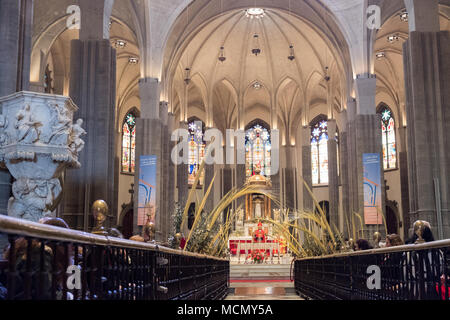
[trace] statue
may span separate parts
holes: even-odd
[[[102,235],[108,235],[108,233],[103,225],[106,220],[108,213],[109,209],[107,203],[103,200],[98,200],[96,201],[95,201],[92,207],[92,214],[96,223],[96,224],[92,232],[93,234]]]
[[[70,148],[74,153],[78,153],[82,151],[84,147],[85,143],[80,137],[86,134],[86,131],[80,126],[84,123],[82,119],[78,119],[76,123],[73,125],[72,130]]]
[[[52,117],[52,133],[49,139],[49,143],[53,143],[58,145],[62,145],[67,144],[68,139],[71,131],[72,125],[71,120],[67,113],[65,109],[60,107],[57,103],[53,105],[55,112]]]
[[[143,237],[145,242],[153,241],[154,240],[155,230],[155,226],[151,218],[151,214],[147,214],[147,222],[143,227]]]
[[[266,235],[264,229],[263,231],[263,226],[261,222],[259,222],[258,227],[258,228],[253,234],[253,241],[259,243],[265,243],[266,241]]]
[[[17,130],[17,142],[22,142],[26,144],[32,144],[39,140],[39,134],[38,127],[42,125],[40,122],[34,120],[32,114],[30,105],[27,104],[24,108],[17,113],[16,118],[17,120],[15,126]]]

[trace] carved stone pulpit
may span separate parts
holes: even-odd
[[[8,215],[33,221],[37,221],[44,216],[50,216],[57,206],[61,198],[62,192],[62,174],[66,168],[79,168],[78,155],[85,145],[80,137],[86,133],[81,126],[84,121],[80,120],[73,124],[73,114],[78,109],[71,99],[65,96],[28,92],[19,92],[0,99],[0,163],[8,168],[15,180],[12,187],[13,196],[8,202]]]

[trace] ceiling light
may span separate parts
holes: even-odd
[[[186,68],[185,71],[185,77],[184,82],[185,80],[186,85],[190,85],[189,84],[191,80],[190,75],[190,68]]]
[[[399,40],[399,38],[398,34],[392,34],[394,35],[389,35],[387,38],[388,42],[392,43]]]
[[[328,73],[329,69],[329,68],[327,65],[325,68],[325,76],[324,78],[327,82],[330,81],[331,78]]]
[[[220,49],[220,54],[218,60],[223,63],[226,59],[224,51],[224,49],[223,45]]]
[[[115,48],[118,48],[122,49],[126,47],[127,43],[125,40],[124,40],[119,39],[115,41],[114,44]]]
[[[260,90],[262,87],[261,83],[260,83],[257,81],[252,85],[255,90]]]
[[[137,57],[129,57],[128,62],[131,64],[137,64],[139,60]]]
[[[254,54],[256,56],[261,53],[261,50],[259,46],[259,37],[256,33],[254,36],[254,48],[252,50],[252,54]]]
[[[401,21],[406,22],[408,22],[408,12],[406,10],[402,11],[399,15],[399,16],[401,20]]]
[[[379,60],[385,57],[386,56],[385,52],[379,52],[377,53],[376,54],[376,58]]]
[[[292,45],[290,45],[290,55],[288,57],[289,60],[292,61],[296,58],[295,57],[294,46]]]
[[[265,10],[261,8],[250,8],[245,11],[246,17],[251,18],[249,19],[257,18],[257,19],[261,18],[265,16]]]

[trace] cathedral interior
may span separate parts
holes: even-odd
[[[153,242],[169,246],[176,212],[185,212],[188,222],[177,230],[185,241],[202,212],[215,213],[229,194],[244,187],[254,191],[233,199],[220,213],[218,221],[229,229],[228,247],[236,262],[247,241],[266,238],[280,244],[274,252],[296,255],[285,246],[289,240],[277,233],[277,223],[297,222],[304,213],[321,212],[341,239],[362,238],[372,241],[374,233],[399,235],[404,242],[415,234],[414,221],[427,221],[437,241],[450,238],[450,26],[450,0],[165,0],[0,0],[0,120],[0,214],[36,222],[47,216],[62,218],[72,230],[88,232],[101,228],[118,230],[125,239],[142,234],[151,222]],[[182,143],[181,132],[186,139],[182,164],[173,161],[177,144]],[[101,199],[104,217],[92,214]],[[295,232],[296,241],[302,244],[306,236]],[[230,130],[237,132],[236,139],[227,139]],[[222,137],[218,143],[211,135]]]

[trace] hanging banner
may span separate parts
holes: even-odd
[[[363,180],[364,200],[364,220],[366,225],[378,225],[383,224],[382,212],[381,183],[381,165],[380,154],[376,153],[369,153],[367,154],[363,154],[363,164],[364,176]]]
[[[138,220],[137,224],[140,226],[145,225],[147,221],[149,215],[152,222],[155,223],[156,201],[156,183],[157,161],[157,156],[145,156],[140,156],[139,178],[138,201]]]

